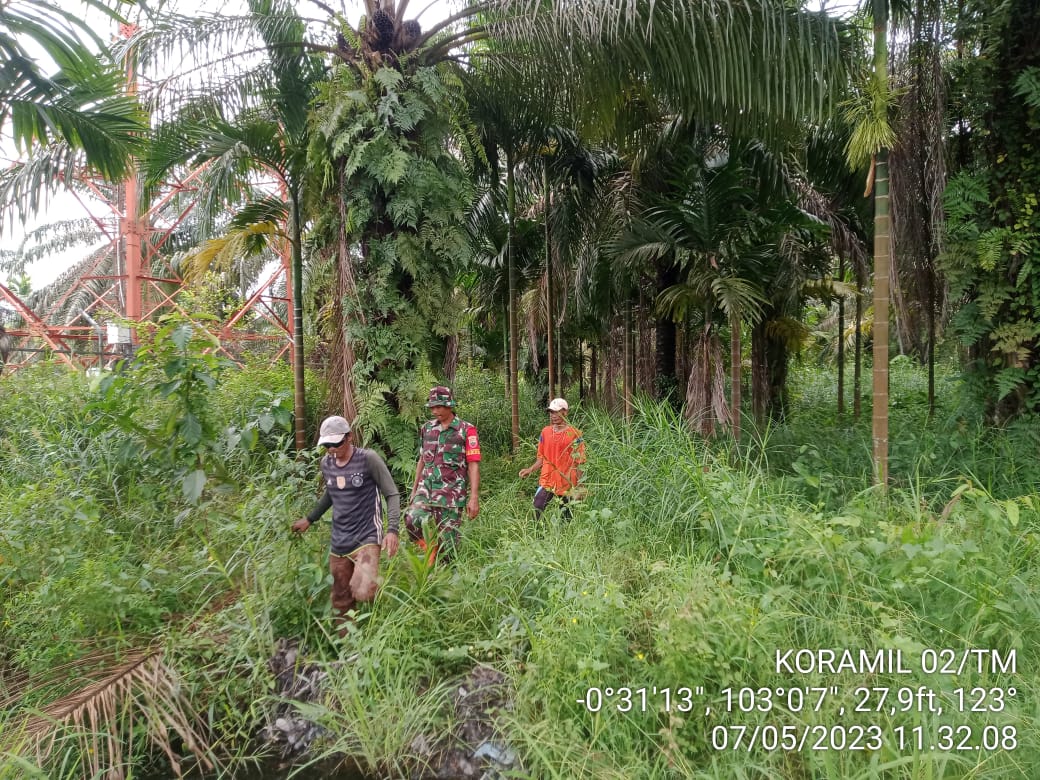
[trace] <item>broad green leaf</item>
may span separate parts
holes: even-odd
[[[178,390],[182,384],[182,379],[175,379],[171,381],[159,384],[157,388],[160,394],[163,398],[167,398]]]
[[[207,481],[207,477],[204,471],[198,469],[191,472],[184,477],[181,485],[183,494],[188,501],[192,503],[196,503],[200,497]]]
[[[180,427],[180,432],[182,437],[187,444],[191,446],[197,445],[202,439],[203,431],[201,422],[193,413],[187,413],[181,422]]]
[[[1005,507],[1009,523],[1013,527],[1017,527],[1020,517],[1018,503],[1013,499],[1005,501]]]
[[[242,446],[248,451],[252,451],[257,445],[259,438],[258,431],[254,427],[250,427],[242,432],[241,439]]]
[[[264,412],[258,419],[258,423],[261,430],[265,433],[269,433],[273,428],[275,421],[274,417],[270,413]]]
[[[171,335],[171,341],[181,350],[185,350],[190,342],[193,332],[193,327],[189,324],[185,324],[176,328]]]

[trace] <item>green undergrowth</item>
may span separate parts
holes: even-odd
[[[891,486],[940,511],[954,490],[968,481],[995,497],[1006,498],[1040,491],[1040,420],[1028,416],[1000,428],[987,425],[977,408],[973,407],[958,375],[940,365],[937,372],[935,410],[929,415],[926,372],[907,357],[897,356],[890,365],[889,468]],[[850,380],[847,388],[844,414],[838,415],[834,368],[800,366],[792,372],[792,396],[786,420],[753,433],[757,443],[748,457],[765,459],[764,467],[775,476],[783,476],[787,487],[812,502],[835,512],[872,481],[872,421],[869,375],[865,377],[860,418],[854,418]]]
[[[6,378],[0,402],[0,662],[7,694],[24,674],[34,681],[0,718],[0,745],[21,714],[75,688],[77,680],[53,670],[95,652],[157,643],[230,772],[256,757],[256,735],[278,702],[268,661],[280,636],[300,639],[308,660],[325,666],[327,699],[302,711],[328,729],[313,756],[350,755],[375,776],[402,776],[424,760],[423,745],[464,729],[451,705],[453,693],[478,664],[506,674],[511,705],[494,713],[498,742],[518,752],[524,778],[1030,778],[1040,772],[1037,726],[1040,552],[1036,449],[1028,429],[989,432],[947,408],[930,423],[920,402],[893,408],[893,488],[886,497],[870,485],[862,426],[831,420],[823,375],[800,374],[788,420],[734,456],[727,442],[698,441],[671,410],[646,401],[629,423],[587,404],[571,413],[589,445],[588,496],[566,521],[555,506],[537,523],[529,506],[535,483],[515,476],[532,458],[541,413],[525,398],[524,445],[514,460],[504,454],[509,429],[499,381],[478,371],[460,376],[463,417],[468,403],[486,439],[481,515],[467,526],[455,564],[431,569],[409,548],[383,566],[384,587],[344,640],[330,635],[325,522],[294,538],[288,525],[311,505],[317,489],[315,451],[291,459],[282,413],[290,382],[285,370],[252,368],[249,381],[227,369],[213,388],[211,439],[193,457],[208,481],[194,500],[182,485],[181,454],[150,449],[177,407],[142,399],[133,427],[122,426],[97,387],[55,370]],[[898,650],[911,673],[791,672],[777,668],[776,653],[797,650]],[[997,666],[946,674],[923,668],[971,648],[997,651]],[[792,749],[745,746],[756,726],[760,735],[814,735]],[[75,746],[48,768],[53,777],[76,777]],[[893,388],[921,386],[915,371],[893,373]],[[906,691],[931,691],[938,715]],[[964,750],[928,750],[947,734]],[[633,690],[628,712],[617,690]],[[876,689],[890,692],[878,712]]]

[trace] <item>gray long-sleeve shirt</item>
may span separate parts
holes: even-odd
[[[326,487],[325,491],[317,503],[307,515],[307,519],[312,523],[319,519],[331,506],[333,510],[331,548],[333,554],[346,555],[366,544],[381,543],[383,535],[382,509],[379,495],[385,497],[387,508],[387,532],[398,533],[400,513],[400,493],[385,463],[379,455],[371,450],[355,447],[350,459],[342,466],[337,464],[335,456],[330,453],[323,457],[320,464]]]

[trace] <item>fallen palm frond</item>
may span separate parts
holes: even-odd
[[[194,726],[199,720],[181,695],[176,675],[164,662],[161,651],[148,649],[134,652],[118,666],[109,668],[101,678],[54,702],[27,718],[0,747],[0,753],[35,757],[37,765],[43,767],[61,738],[74,737],[79,745],[83,775],[87,777],[105,777],[117,780],[124,777],[125,753],[132,751],[133,721],[143,720],[146,725],[145,732],[152,744],[166,755],[175,774],[181,776],[180,760],[171,743],[171,732],[179,737],[185,751],[194,755],[199,765],[210,770],[217,763],[205,739]]]
[[[58,681],[72,679],[94,678],[104,670],[118,663],[125,656],[125,651],[113,648],[109,650],[85,649],[86,655],[64,663],[49,665],[45,676],[33,678],[27,671],[0,667],[0,712],[13,712],[18,704],[27,700],[34,692],[38,693],[54,686]]]

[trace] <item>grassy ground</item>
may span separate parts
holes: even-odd
[[[279,423],[288,377],[258,369],[227,376],[214,395],[212,447],[194,457],[213,475],[197,503],[187,499],[184,463],[135,429],[81,380],[54,373],[7,378],[0,405],[0,644],[8,706],[0,708],[0,744],[9,745],[20,715],[77,687],[58,665],[156,643],[178,681],[182,705],[207,721],[215,754],[245,763],[272,702],[272,678],[265,664],[279,636],[300,637],[313,661],[329,664],[329,702],[306,710],[332,734],[321,751],[349,753],[379,776],[398,776],[416,763],[418,735],[435,737],[459,727],[449,706],[451,686],[478,663],[504,671],[511,683],[513,706],[496,714],[500,740],[519,752],[525,777],[608,778],[1031,778],[1039,774],[1038,696],[1040,472],[1036,423],[998,432],[979,427],[959,406],[953,379],[940,386],[944,404],[929,422],[918,371],[899,363],[893,368],[892,490],[886,498],[869,485],[869,422],[835,418],[832,376],[812,369],[797,374],[789,417],[735,454],[726,442],[696,441],[671,410],[646,402],[630,424],[588,406],[572,414],[589,442],[589,497],[567,522],[553,512],[536,524],[529,507],[535,482],[515,476],[530,460],[543,413],[525,397],[525,448],[513,462],[504,453],[508,430],[500,380],[476,372],[460,378],[461,413],[486,434],[482,515],[468,526],[456,565],[430,570],[408,552],[386,565],[383,591],[344,641],[329,636],[324,527],[293,539],[287,527],[314,499],[315,454],[296,461],[283,454]],[[777,670],[776,652],[800,649],[900,650],[909,674]],[[184,415],[160,402],[143,404],[133,422],[146,431],[165,431]],[[40,776],[76,776],[83,761],[70,741]],[[1015,653],[1016,669],[980,669],[967,649],[995,650],[1000,667]],[[11,778],[31,771],[8,756]],[[128,755],[145,752],[143,732]],[[181,422],[170,437],[183,448]]]

